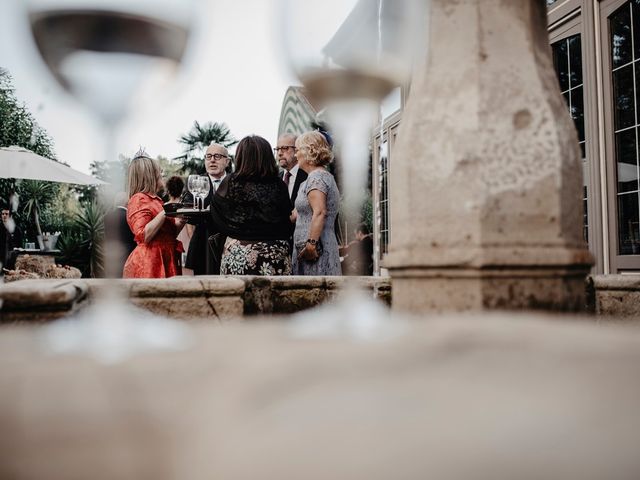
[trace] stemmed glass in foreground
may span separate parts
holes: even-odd
[[[26,13],[37,48],[50,72],[64,89],[93,112],[100,122],[107,165],[117,159],[115,133],[118,124],[131,109],[140,110],[140,101],[157,102],[159,93],[175,80],[190,37],[197,0],[69,0],[25,0]],[[73,321],[55,322],[44,331],[48,347],[56,351],[85,351],[105,361],[114,361],[139,350],[150,348],[179,348],[185,345],[187,335],[183,326],[165,319],[160,319],[127,303],[114,285],[107,281],[96,302]],[[121,248],[116,235],[108,235],[105,250],[105,266],[108,279],[120,276],[112,269],[118,267]],[[123,188],[124,178],[113,178],[103,193],[104,204],[109,206],[115,193]],[[117,228],[108,224],[104,228]]]
[[[278,17],[283,24],[278,27],[283,36],[285,50],[290,65],[305,87],[309,96],[323,106],[339,150],[338,157],[341,169],[343,203],[348,225],[357,226],[364,196],[371,134],[381,102],[395,87],[406,85],[412,71],[415,52],[425,47],[426,0],[327,0],[320,2],[313,0],[281,0]],[[298,334],[316,336],[343,334],[364,338],[388,335],[395,327],[382,320],[389,314],[356,289],[356,283],[348,281],[341,300],[330,315],[320,309],[315,313],[301,315],[294,326]]]

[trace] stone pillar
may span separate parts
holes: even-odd
[[[385,264],[392,275],[394,308],[419,312],[451,310],[510,309],[529,308],[572,311],[584,308],[585,278],[592,261],[582,236],[582,168],[576,132],[559,89],[552,63],[546,27],[546,7],[542,0],[431,0],[429,56],[422,70],[416,73],[391,168],[391,244]]]

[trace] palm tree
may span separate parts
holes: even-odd
[[[228,148],[238,143],[231,133],[229,128],[225,123],[211,122],[207,122],[201,125],[198,121],[195,121],[193,127],[188,133],[183,135],[179,138],[179,142],[186,146],[183,155],[174,158],[180,160],[184,161],[181,171],[184,173],[201,170],[203,158],[207,147],[213,142],[220,144]]]

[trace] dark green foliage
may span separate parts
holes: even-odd
[[[65,264],[73,266],[81,270],[83,277],[104,277],[104,211],[96,202],[84,204],[82,211],[74,217],[72,224],[62,232],[57,246],[61,251],[60,261]]]
[[[180,172],[186,175],[193,173],[200,173],[204,170],[203,157],[207,147],[213,142],[220,144],[228,148],[238,143],[233,136],[225,123],[211,122],[207,122],[202,125],[195,120],[193,128],[187,134],[183,135],[179,138],[179,142],[185,145],[185,150],[183,155],[175,158],[184,162]]]
[[[39,127],[32,115],[23,104],[19,102],[15,96],[11,77],[7,71],[0,67],[0,147],[19,146],[26,148],[42,156],[55,160],[53,149],[53,142],[44,130]]]

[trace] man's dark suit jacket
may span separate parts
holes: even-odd
[[[196,223],[193,235],[190,241],[187,256],[185,263],[185,267],[193,270],[194,275],[216,275],[220,273],[222,251],[226,237],[219,234],[213,225],[211,218],[208,216],[204,219],[200,220]],[[209,207],[213,198],[214,192],[213,182],[209,176],[210,190],[204,201],[204,208]],[[183,196],[183,202],[193,202],[190,192],[186,192]]]
[[[0,220],[0,264],[6,268],[14,268],[14,265],[6,264],[10,258],[10,254],[13,249],[22,247],[23,238],[20,228],[16,225],[13,232],[9,233],[5,227],[3,222]]]
[[[291,201],[295,208],[295,202],[299,189],[300,185],[307,179],[308,175],[306,172],[299,168],[296,177],[291,195]],[[281,177],[284,182],[284,176],[285,170],[281,173]]]

